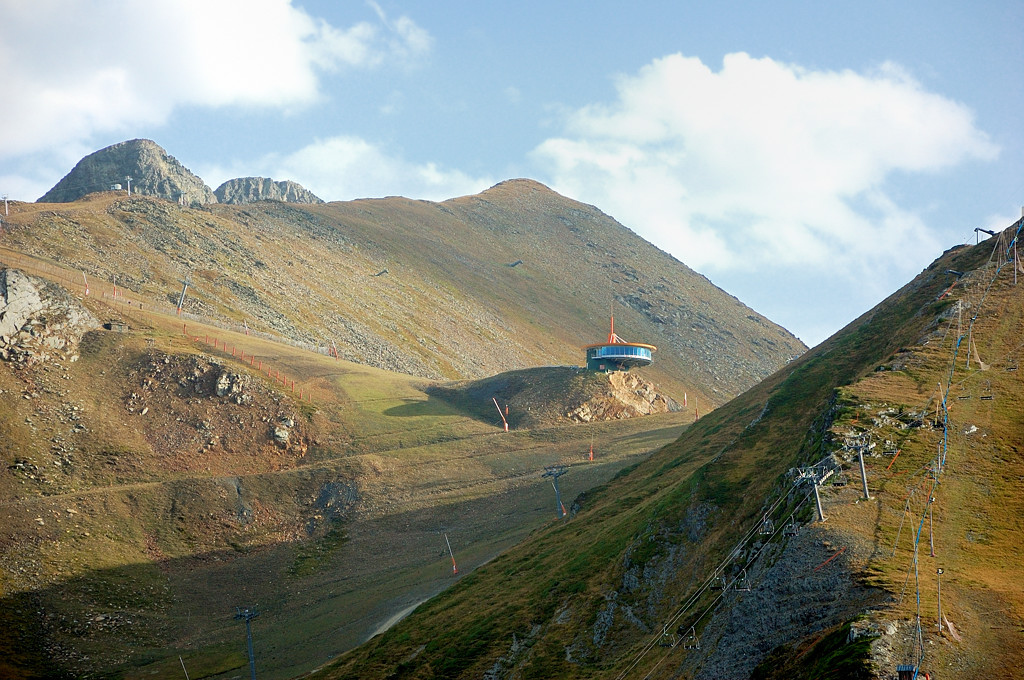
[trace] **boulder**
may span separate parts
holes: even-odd
[[[26,365],[30,365],[56,356],[73,361],[77,359],[77,346],[83,334],[100,326],[100,322],[66,290],[58,285],[15,269],[2,269],[0,273],[0,359]]]

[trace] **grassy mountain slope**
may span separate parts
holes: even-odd
[[[82,299],[100,319],[122,318],[132,329],[127,333],[96,331],[84,336],[78,361],[57,360],[20,368],[0,363],[0,642],[3,677],[180,677],[180,654],[194,677],[235,677],[245,665],[240,625],[231,618],[235,606],[259,605],[260,677],[286,677],[315,666],[362,641],[397,614],[454,582],[443,538],[447,533],[464,575],[554,516],[553,493],[540,475],[545,465],[583,463],[592,440],[597,459],[576,467],[562,483],[569,497],[610,478],[617,470],[677,436],[685,414],[503,433],[498,425],[463,412],[426,392],[430,381],[339,360],[267,340],[189,321],[185,336],[179,319],[94,295]],[[288,388],[257,370],[259,364],[287,377]],[[276,429],[288,429],[288,446],[275,443]],[[43,272],[38,262],[22,256],[17,261]]]
[[[154,198],[103,193],[65,204],[14,204],[4,242],[80,270],[109,293],[112,280],[130,295],[176,305],[183,278],[192,277],[184,311],[324,346],[335,341],[343,359],[429,378],[480,378],[508,370],[543,365],[580,365],[583,345],[602,339],[607,333],[609,309],[614,307],[621,336],[660,346],[648,375],[672,397],[686,392],[706,409],[724,402],[804,350],[801,342],[593,207],[569,200],[532,181],[515,179],[475,196],[437,203],[391,198],[304,206],[274,202],[185,208]]]
[[[921,646],[914,646],[920,592],[924,668],[956,668],[958,674],[1009,677],[1021,664],[1024,597],[1019,586],[1019,498],[1011,483],[1021,475],[1020,373],[1012,370],[1021,352],[1022,299],[1007,266],[996,279],[991,243],[948,251],[910,283],[828,341],[693,425],[673,444],[579,499],[572,521],[547,527],[415,611],[409,618],[323,671],[321,678],[517,677],[891,677],[896,664],[919,658]],[[942,432],[926,424],[939,382],[973,390],[973,400],[959,400],[951,412],[949,463],[933,505],[936,544],[944,560],[922,563],[900,599],[910,557],[907,535],[920,536],[930,485],[924,472]],[[834,455],[842,460],[851,483],[823,490],[827,522],[813,523],[813,493],[786,472]],[[954,300],[979,314],[973,340],[991,365],[984,375],[961,362],[949,379],[955,340]],[[867,458],[874,499],[861,501],[848,443],[866,432],[876,441]],[[935,568],[945,563],[944,608],[964,641],[935,633]],[[739,586],[745,568],[751,590],[713,590],[716,575]],[[909,490],[914,490],[901,543],[891,554]],[[765,513],[775,522],[773,533],[759,534]],[[942,297],[956,278],[949,269],[970,273]],[[783,528],[790,519],[802,527],[791,537]],[[927,539],[917,547],[920,561],[929,550]]]

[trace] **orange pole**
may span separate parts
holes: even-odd
[[[886,470],[887,471],[891,468],[895,461],[901,453],[901,449],[898,449],[894,457],[890,463],[887,467]]]

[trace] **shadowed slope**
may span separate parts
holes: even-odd
[[[822,669],[847,668],[848,678],[869,676],[868,653],[884,678],[906,657],[907,615],[913,615],[913,600],[894,608],[906,561],[892,566],[874,543],[877,530],[893,540],[906,489],[880,490],[872,504],[858,503],[854,485],[826,492],[827,524],[808,526],[787,541],[780,530],[788,518],[806,522],[813,514],[808,487],[798,487],[785,471],[842,453],[842,441],[832,429],[835,418],[858,419],[843,406],[844,385],[857,395],[863,380],[904,352],[924,356],[949,324],[950,296],[939,297],[957,279],[946,270],[975,271],[976,281],[989,281],[995,267],[984,268],[993,244],[949,251],[906,286],[805,356],[699,421],[670,446],[577,501],[571,521],[546,528],[419,609],[397,627],[348,655],[323,673],[329,678],[528,677],[745,677],[777,646],[773,664],[760,668],[758,677],[771,677],[772,668],[790,668],[791,677],[817,677]],[[986,563],[957,579],[961,604],[979,613],[1002,602],[1016,627],[1024,620],[1021,593]],[[965,672],[998,672],[1021,662],[1012,631],[959,665]],[[1021,299],[1007,267],[987,300],[988,319],[1021,319]],[[867,631],[866,643],[846,644],[847,634],[829,635],[868,607],[889,607],[869,619],[877,631],[893,624],[892,636]],[[911,472],[934,457],[934,437],[918,417],[906,444]],[[751,592],[709,590],[718,575],[737,580],[744,565],[759,589]],[[944,378],[951,356],[948,341],[932,365],[918,376],[921,386]],[[916,386],[909,390],[895,382],[886,400],[934,407]],[[1019,420],[991,421],[988,436],[1019,443]],[[999,398],[1016,403],[1023,388],[1013,371],[1003,371],[1008,378]],[[932,641],[926,660],[934,669],[957,657]],[[986,513],[1001,515],[1000,526],[1012,526],[1019,511],[980,502]],[[775,534],[758,538],[758,528],[766,511],[775,518]],[[1009,534],[987,535],[1003,550],[1016,551]],[[963,551],[973,540],[947,531],[949,544]],[[896,474],[869,462],[873,483]],[[704,638],[700,650],[688,649],[683,643],[692,631]],[[1021,351],[1007,336],[994,354]],[[1009,552],[997,561],[1001,568],[1012,568]],[[678,646],[661,648],[662,632]],[[999,458],[1007,451],[997,446],[987,454]],[[976,287],[970,299],[979,306],[981,293]],[[955,502],[968,503],[968,493],[959,493]],[[974,627],[975,641],[987,634]]]

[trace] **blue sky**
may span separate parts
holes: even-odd
[[[115,142],[139,137],[153,139],[214,187],[232,177],[258,175],[298,181],[328,201],[394,195],[439,200],[477,192],[506,178],[531,177],[572,198],[595,205],[813,346],[911,278],[946,248],[975,239],[974,227],[1003,228],[1019,217],[1024,200],[1024,2],[878,2],[600,2],[438,3],[257,0],[170,0],[85,2],[0,0],[5,29],[0,39],[0,69],[7,85],[0,113],[0,191],[20,200],[38,199],[84,155]]]

